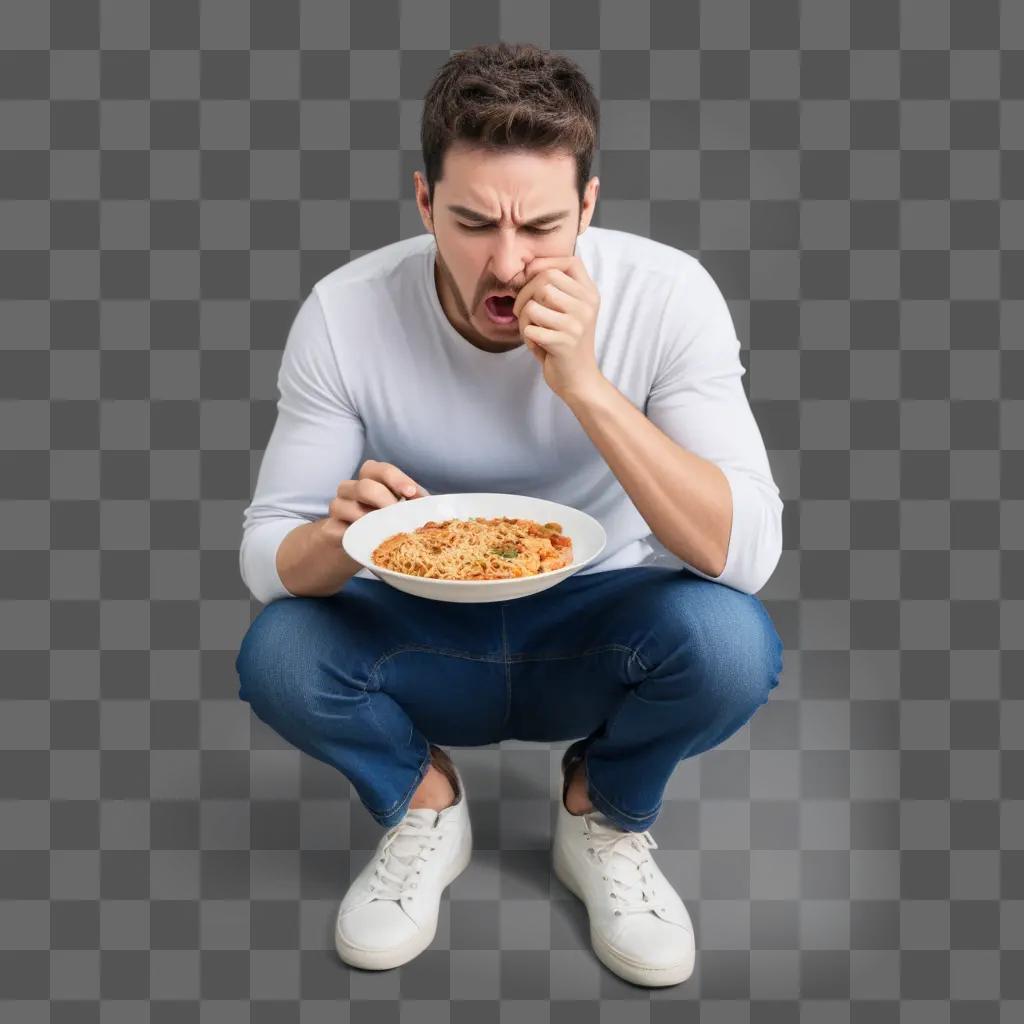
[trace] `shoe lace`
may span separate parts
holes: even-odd
[[[603,864],[607,864],[609,873],[602,878],[612,883],[611,897],[619,901],[615,915],[650,912],[659,908],[653,877],[648,869],[653,863],[650,850],[659,848],[649,830],[637,833],[606,825],[587,816],[587,838],[591,838],[593,855]]]
[[[388,830],[381,845],[369,891],[375,898],[385,900],[398,900],[418,884],[416,878],[421,869],[415,865],[428,859],[428,854],[436,848],[434,844],[443,838],[440,824],[428,825],[422,818],[407,816]]]

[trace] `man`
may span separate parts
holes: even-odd
[[[385,833],[370,864],[356,877],[338,909],[335,946],[346,963],[379,970],[407,962],[433,941],[441,892],[470,862],[471,831],[462,777],[440,744],[472,747],[514,738],[542,741],[576,738],[562,757],[563,787],[552,850],[555,874],[587,905],[595,954],[615,973],[640,985],[672,985],[691,975],[695,942],[686,908],[649,853],[664,788],[679,761],[719,744],[749,720],[777,683],[783,646],[755,593],[773,572],[781,553],[781,502],[741,382],[738,342],[725,300],[698,260],[683,252],[629,233],[590,227],[600,182],[589,174],[598,125],[598,103],[575,63],[528,45],[475,47],[449,58],[426,95],[421,126],[425,174],[414,174],[417,203],[427,233],[380,248],[333,271],[316,284],[295,318],[282,358],[278,415],[244,522],[240,570],[253,595],[266,604],[245,637],[237,660],[242,699],[289,743],[342,771]],[[351,521],[402,498],[463,491],[520,492],[583,509],[601,521],[609,540],[599,560],[539,595],[496,603],[452,604],[410,596],[378,580],[345,553],[340,540]],[[653,564],[657,542],[679,561],[671,566]]]

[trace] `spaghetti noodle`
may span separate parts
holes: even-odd
[[[372,563],[386,569],[427,578],[458,580],[496,580],[538,575],[568,566],[573,560],[572,540],[562,534],[562,525],[554,521],[542,524],[530,519],[503,517],[489,518],[476,517],[468,519],[448,519],[440,522],[430,521],[412,531],[394,534],[378,545],[372,553]]]

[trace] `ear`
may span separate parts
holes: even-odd
[[[418,170],[413,173],[415,195],[418,209],[424,226],[429,233],[433,233],[434,230],[429,198],[429,189],[423,175]]]
[[[588,182],[585,188],[581,212],[580,225],[578,230],[578,234],[582,234],[584,230],[588,227],[595,211],[597,198],[600,186],[600,181],[595,175]]]

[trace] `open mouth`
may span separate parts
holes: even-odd
[[[496,324],[506,325],[516,322],[517,318],[513,312],[515,296],[508,294],[506,295],[492,295],[485,299],[484,306],[489,318]]]

